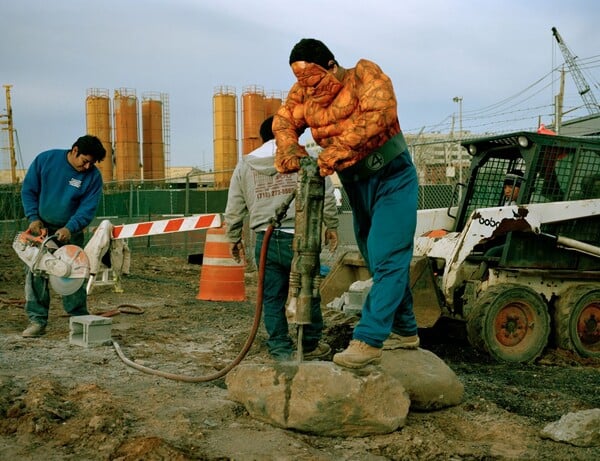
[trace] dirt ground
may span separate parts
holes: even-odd
[[[466,387],[461,405],[433,412],[409,412],[406,426],[388,435],[352,438],[321,437],[277,428],[252,419],[242,405],[228,400],[224,377],[204,382],[189,382],[148,374],[126,365],[118,356],[113,345],[87,348],[69,343],[69,319],[65,316],[58,297],[53,297],[48,333],[40,339],[24,339],[19,334],[28,325],[23,309],[23,268],[8,242],[0,242],[0,459],[9,460],[270,460],[600,460],[600,448],[582,448],[540,438],[539,430],[569,412],[600,407],[600,360],[584,360],[551,347],[534,365],[501,365],[469,348],[462,326],[442,321],[433,329],[421,332],[422,346],[438,355],[455,371]],[[229,365],[238,355],[250,331],[255,311],[257,273],[246,275],[247,302],[209,302],[197,300],[200,268],[181,258],[133,255],[131,273],[123,282],[124,293],[116,294],[110,286],[95,286],[89,298],[90,312],[98,314],[131,304],[144,310],[140,315],[122,312],[112,317],[112,336],[128,359],[155,370],[194,378],[212,376]],[[343,349],[350,337],[352,319],[332,311],[325,311],[326,338],[335,350]],[[244,361],[263,362],[267,360],[262,326]]]

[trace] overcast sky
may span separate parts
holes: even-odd
[[[550,29],[555,26],[575,56],[599,100],[600,90],[596,87],[600,74],[600,2],[588,0],[367,0],[95,0],[3,0],[0,10],[0,84],[10,84],[14,122],[20,149],[19,167],[27,167],[40,151],[68,146],[85,131],[85,99],[88,88],[108,89],[112,98],[115,89],[134,89],[139,98],[146,92],[167,93],[170,103],[170,166],[212,167],[213,95],[217,86],[232,86],[240,97],[245,87],[258,86],[267,91],[287,91],[294,81],[288,63],[289,51],[300,38],[311,37],[325,41],[343,67],[352,67],[360,57],[376,61],[392,79],[398,97],[400,124],[407,133],[451,130],[453,113],[457,129],[459,105],[453,98],[462,97],[463,128],[477,133],[536,128],[538,117],[546,124],[552,124],[553,98],[559,89],[557,72],[564,60]],[[585,115],[571,75],[566,75],[565,107],[569,117]],[[6,115],[3,87],[0,114]],[[7,168],[6,153],[3,149],[1,168]]]

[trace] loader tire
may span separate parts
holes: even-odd
[[[547,304],[539,294],[527,287],[515,284],[509,284],[493,287],[484,292],[477,301],[467,321],[467,330],[469,342],[476,348],[485,351],[498,361],[521,363],[532,362],[542,353],[547,344],[550,328],[550,317],[548,313]]]
[[[555,314],[555,333],[557,345],[561,348],[574,351],[582,357],[600,357],[600,285],[587,284],[576,286],[568,290],[557,300]]]

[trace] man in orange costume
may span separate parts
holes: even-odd
[[[297,141],[304,130],[309,127],[313,138],[322,148],[318,160],[321,176],[337,172],[349,198],[353,213],[356,241],[373,277],[373,285],[363,306],[361,318],[353,332],[353,338],[346,350],[333,356],[335,364],[350,368],[360,368],[372,363],[379,363],[383,348],[418,348],[419,342],[409,281],[409,271],[413,250],[418,191],[417,175],[399,125],[396,99],[391,81],[374,62],[362,59],[351,70],[341,67],[325,44],[315,39],[302,39],[291,51],[289,62],[297,81],[290,90],[287,99],[274,118],[273,128],[277,145],[275,165],[279,172],[290,173],[300,169],[299,159],[309,154]]]

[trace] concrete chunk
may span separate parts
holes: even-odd
[[[70,344],[86,347],[94,347],[111,343],[111,329],[112,319],[95,315],[85,315],[83,316],[75,316],[70,318],[70,329],[69,340]]]

